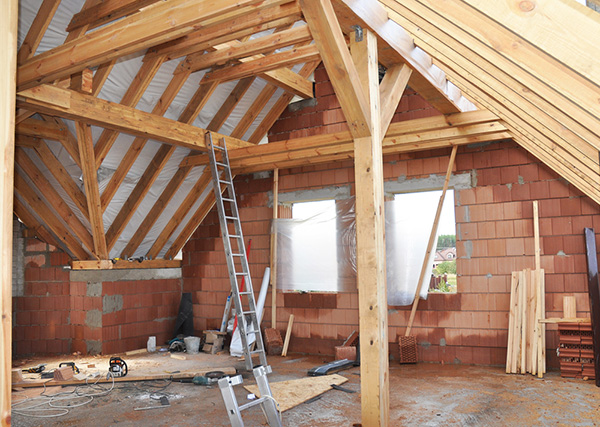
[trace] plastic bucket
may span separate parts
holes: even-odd
[[[192,336],[184,338],[185,347],[188,354],[199,354],[200,339],[199,337],[195,337]]]

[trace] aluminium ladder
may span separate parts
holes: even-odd
[[[259,355],[260,365],[267,366],[267,362],[265,349],[256,312],[256,306],[239,214],[225,140],[222,138],[222,147],[213,143],[211,132],[206,132],[205,140],[209,156],[214,192],[230,279],[234,304],[238,319],[238,326],[244,352],[246,369],[249,371],[253,369],[252,355]],[[250,335],[255,335],[256,348],[252,351],[248,343]],[[244,277],[245,289],[240,290],[240,282]],[[221,194],[223,186],[226,190],[225,194]],[[229,208],[227,212],[225,203]]]

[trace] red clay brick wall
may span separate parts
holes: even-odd
[[[53,246],[32,238],[27,238],[24,257],[25,269],[25,292],[23,296],[13,297],[13,354],[52,354],[69,353],[71,346],[71,338],[69,320],[70,299],[69,294],[69,272],[61,268],[68,260],[68,256]]]
[[[70,272],[62,267],[68,265],[69,257],[59,249],[28,237],[25,250],[25,295],[13,297],[13,354],[18,355],[41,354],[64,354],[73,352],[110,354],[144,347],[149,336],[156,336],[159,345],[171,340],[180,302],[182,283],[181,279],[123,280],[117,281],[70,281]]]
[[[589,316],[583,234],[583,227],[593,227],[600,232],[600,207],[511,141],[459,148],[454,173],[473,173],[473,188],[455,191],[455,207],[457,226],[458,294],[434,294],[420,303],[413,331],[419,343],[419,360],[434,362],[501,365],[505,362],[511,272],[533,266],[533,235],[532,200],[539,200],[542,265],[546,272],[546,308],[548,317],[560,317],[563,295],[576,295],[579,316]],[[195,328],[216,327],[220,324],[229,285],[217,218],[214,210],[196,232],[184,249],[184,289],[194,292]],[[334,355],[334,347],[358,327],[358,296],[356,292],[336,294],[336,308],[312,307],[277,294],[277,328],[284,334],[290,313],[295,315],[290,351]],[[248,175],[235,179],[246,239],[253,238],[251,256],[252,276],[256,289],[269,260],[269,229],[272,212],[268,204],[268,193],[272,188],[272,180]],[[317,104],[303,109],[286,111],[272,129],[270,140],[343,130],[338,115],[320,109],[325,98],[329,108],[339,108],[327,90],[322,68],[314,74],[317,81]],[[280,171],[279,190],[283,192],[347,185],[353,189],[354,173],[352,160]],[[384,157],[384,173],[386,181],[427,177],[431,174],[444,175],[450,150],[429,151]],[[436,113],[419,96],[409,91],[402,101],[395,119],[410,119]],[[410,307],[389,307],[390,353],[397,359],[396,337],[405,331]],[[547,334],[549,366],[558,366],[554,349],[558,345],[556,329],[550,324]],[[270,326],[270,308],[266,308],[263,327]],[[305,118],[316,115],[321,118]]]

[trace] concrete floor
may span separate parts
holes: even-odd
[[[505,374],[502,368],[430,364],[421,363],[417,365],[390,365],[390,426],[410,425],[427,426],[447,425],[492,426],[556,425],[575,426],[592,426],[600,424],[600,389],[591,381],[561,379],[557,372],[550,372],[543,380],[528,376]],[[119,383],[109,395],[96,398],[89,404],[69,409],[69,414],[56,418],[34,418],[13,413],[13,426],[77,426],[84,425],[105,426],[117,424],[124,426],[228,426],[225,409],[218,387],[207,387],[190,384],[172,383],[156,393],[167,395],[172,406],[163,408],[136,412],[133,408],[160,405],[150,397],[160,384],[136,383]],[[342,386],[359,392],[352,394],[332,389],[313,402],[303,404],[283,413],[283,425],[305,427],[326,426],[360,426],[360,382],[359,367],[339,372],[350,380]],[[130,365],[131,375],[141,375],[145,373],[195,369],[204,366],[235,366],[241,370],[244,364],[234,357],[209,355],[187,356],[189,360],[176,360],[164,355],[153,354],[126,358]],[[269,357],[274,372],[270,376],[270,382],[306,377],[307,370],[324,362],[323,357],[292,355],[287,358]],[[246,426],[265,426],[266,422],[260,410],[256,408],[242,413]],[[92,363],[103,371],[109,357],[87,358],[75,360],[79,367]],[[39,388],[13,394],[14,403],[26,396],[37,396],[44,390]],[[246,390],[237,385],[236,392],[240,404],[246,402]],[[244,374],[244,384],[254,384],[253,376]],[[63,359],[46,360],[50,368]],[[27,360],[27,367],[40,362]],[[48,393],[63,391],[56,388]],[[16,366],[23,361],[15,361]]]

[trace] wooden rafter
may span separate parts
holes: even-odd
[[[73,16],[66,30],[70,32],[85,26],[90,30],[106,23],[132,14],[137,12],[142,8],[159,1],[160,0],[105,0],[95,5],[84,9]]]
[[[150,259],[155,259],[176,230],[203,193],[209,186],[211,182],[211,173],[209,168],[205,167],[200,177],[189,192],[184,200],[179,206],[175,213],[161,232],[148,252],[146,256]]]
[[[186,0],[170,0],[106,26],[27,60],[18,68],[17,79],[18,90],[24,90],[37,84],[49,82],[66,77],[87,67],[92,67],[122,56],[142,50],[191,33],[200,25],[221,23],[242,16],[243,6],[253,6],[258,9],[264,8],[264,2],[259,0],[223,0],[216,4],[209,2],[198,2]]]
[[[75,163],[81,168],[81,162],[80,158],[78,145],[76,137],[73,135],[62,119],[55,117],[41,114],[43,120],[56,126],[64,133],[65,137],[59,140],[61,144],[69,154]]]
[[[380,98],[382,103],[381,110],[381,130],[385,134],[389,126],[410,78],[412,71],[406,64],[398,64],[388,69],[380,85]]]
[[[40,6],[38,12],[31,25],[26,36],[21,45],[17,54],[17,63],[20,64],[34,55],[57,9],[60,4],[61,0],[44,0]]]
[[[113,248],[118,238],[139,206],[145,196],[148,192],[174,151],[175,147],[166,145],[162,145],[157,152],[125,202],[106,233],[107,244],[109,251]]]
[[[44,219],[45,224],[58,238],[67,249],[70,252],[79,259],[88,259],[89,255],[82,247],[79,241],[76,240],[70,232],[56,216],[51,209],[29,185],[19,173],[15,173],[15,189],[17,192],[36,213],[39,217]]]
[[[153,139],[175,145],[198,150],[207,150],[201,137],[206,131],[200,128],[162,117],[158,115],[145,112],[90,96],[48,85],[43,85],[17,93],[18,104],[33,110],[109,128],[137,136]],[[214,138],[225,138],[228,145],[234,147],[245,146],[250,144],[237,139],[215,133]]]
[[[256,10],[253,6],[244,8],[243,19],[234,20],[214,25],[209,25],[178,39],[148,49],[147,55],[167,55],[168,60],[175,59],[206,50],[217,45],[282,26],[292,24],[301,19],[301,13],[297,2],[291,2],[283,4],[278,0],[265,0],[265,10]]]
[[[131,144],[112,177],[102,193],[101,199],[103,211],[106,210],[114,195],[122,183],[130,169],[141,152],[147,141],[147,138],[137,137]],[[152,111],[152,114],[161,115],[165,114],[168,108],[179,91],[189,76],[189,73],[179,73],[173,77]]]
[[[90,126],[81,122],[77,122],[76,127],[79,150],[81,159],[83,179],[85,190],[93,240],[94,254],[100,259],[108,259],[108,254],[106,238],[104,232],[104,226],[100,198],[94,155],[93,141]]]
[[[419,30],[414,32],[415,39],[427,49],[435,50],[438,59],[450,76],[462,90],[490,110],[503,117],[512,135],[517,142],[594,200],[600,203],[600,191],[597,184],[600,180],[600,170],[597,154],[599,136],[581,123],[587,119],[586,112],[582,110],[589,104],[573,107],[570,100],[539,83],[511,61],[499,54],[494,46],[493,50],[480,40],[467,33],[462,25],[448,19],[448,15],[454,15],[458,22],[466,19],[470,27],[481,15],[467,7],[461,10],[457,2],[456,8],[443,8],[448,11],[445,15],[438,7],[425,7],[426,2],[411,2],[410,10],[394,3],[394,8],[402,13],[394,12],[394,17],[411,31],[418,25]],[[486,39],[490,34],[511,37],[501,26],[488,22],[484,33],[477,36]],[[552,64],[552,60],[538,51],[536,57],[542,61]],[[577,84],[577,79],[569,80],[569,84]],[[448,33],[452,34],[452,39],[446,39]],[[494,69],[494,78],[489,74]],[[439,41],[443,36],[444,42]],[[429,20],[437,24],[432,25]],[[471,76],[468,80],[465,75]]]
[[[148,86],[164,62],[165,56],[155,56],[143,62],[132,83],[128,88],[120,103],[126,106],[135,107],[143,95]],[[100,136],[94,147],[96,160],[97,169],[103,162],[119,134],[119,132],[111,129],[105,129]]]
[[[248,77],[239,81],[227,98],[226,98],[221,107],[217,112],[207,127],[208,130],[219,131],[230,115],[254,81],[256,77]]]
[[[239,64],[209,72],[205,76],[206,81],[218,81],[223,82],[240,79],[295,65],[301,63],[312,62],[320,59],[320,54],[317,48],[313,45],[309,45],[290,49],[259,58],[250,60]]]
[[[330,0],[308,1],[300,0],[304,15],[310,28],[335,91],[353,136],[360,137],[368,136],[370,132],[368,124],[370,120],[368,102],[363,89],[360,84],[357,72]]]
[[[25,152],[22,148],[17,147],[15,154],[15,159],[16,163],[24,172],[34,184],[42,195],[46,202],[51,206],[71,229],[75,235],[91,252],[94,248],[92,237],[87,229],[64,201],[52,185],[41,172]]]
[[[153,206],[137,229],[135,233],[126,246],[122,251],[123,257],[127,254],[133,255],[154,224],[158,219],[168,204],[185,180],[192,168],[191,166],[179,168],[156,201],[155,201]]]
[[[97,97],[101,89],[111,73],[113,68],[116,63],[116,59],[107,62],[99,66],[94,74],[92,84],[92,95]]]
[[[380,52],[392,60],[392,63],[404,62],[417,72],[413,73],[410,85],[421,94],[441,112],[445,114],[466,111],[474,109],[474,105],[463,96],[458,89],[453,91],[442,70],[432,64],[431,58],[421,50],[416,47],[411,36],[394,21],[390,19],[384,7],[376,0],[334,0],[339,8],[343,10],[342,14],[348,16],[347,10],[352,18],[343,24],[347,27],[354,25],[359,25],[373,30],[379,38],[379,44]]]
[[[19,219],[32,233],[31,237],[36,237],[45,242],[59,248],[63,247],[63,245],[57,241],[50,231],[42,224],[34,216],[16,196],[13,201],[13,209],[15,214]]]
[[[57,141],[61,141],[67,137],[65,129],[52,122],[30,118],[29,118],[16,125],[15,130],[16,134]]]
[[[265,53],[312,39],[310,32],[307,26],[302,26],[271,34],[244,42],[232,42],[228,44],[228,47],[222,48],[215,47],[216,51],[207,53],[198,53],[191,55],[180,65],[180,69],[194,72],[216,66],[225,64],[229,62]]]
[[[258,144],[263,138],[288,105],[293,98],[293,94],[287,93],[283,93],[280,97],[251,135],[249,139],[250,143]],[[306,78],[312,74],[320,62],[321,61],[316,61],[305,64],[299,72],[299,75]]]
[[[34,149],[41,160],[84,216],[89,220],[89,216],[86,197],[77,185],[61,163],[43,140],[21,137],[17,136],[17,145],[25,145]]]

